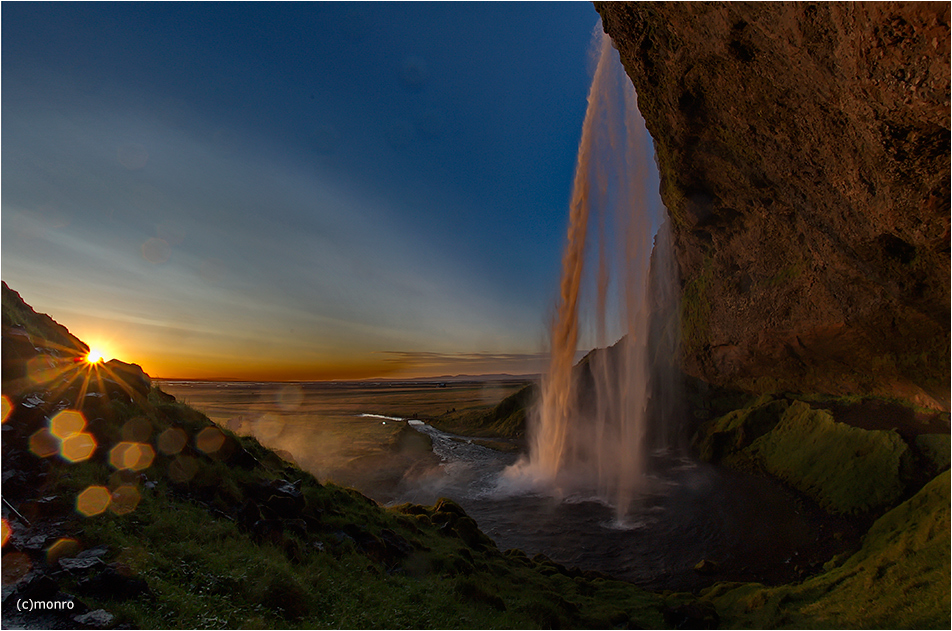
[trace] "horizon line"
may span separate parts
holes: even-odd
[[[314,379],[254,379],[231,377],[169,377],[149,376],[154,381],[181,381],[204,382],[257,383],[365,383],[388,382],[434,382],[456,380],[473,380],[496,381],[509,380],[532,381],[540,379],[543,373],[522,373],[518,374],[504,373],[485,373],[477,374],[437,375],[433,376],[394,378],[390,377],[370,378]]]

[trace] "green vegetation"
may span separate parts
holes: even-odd
[[[748,449],[751,456],[761,462],[767,471],[814,498],[823,507],[832,513],[847,514],[865,513],[892,505],[904,493],[903,467],[909,457],[909,449],[895,431],[868,431],[835,422],[827,411],[811,409],[806,403],[795,401],[789,407],[773,430],[757,439]]]
[[[704,461],[717,462],[734,459],[756,439],[772,429],[788,406],[787,400],[777,400],[769,395],[764,395],[742,408],[730,411],[702,428],[695,440],[699,455]]]
[[[701,595],[715,605],[723,626],[733,628],[948,628],[950,624],[950,478],[947,470],[928,484],[913,497],[890,511],[876,521],[864,539],[862,548],[839,565],[835,560],[828,563],[824,573],[797,584],[768,587],[758,584],[718,584]]]
[[[556,628],[648,628],[718,624],[733,628],[816,627],[945,627],[950,625],[950,443],[948,434],[918,411],[888,400],[768,395],[753,399],[740,393],[696,391],[698,410],[720,415],[700,428],[694,443],[704,459],[765,472],[781,479],[830,512],[849,516],[857,523],[874,523],[857,547],[829,560],[818,573],[790,585],[719,583],[697,595],[653,594],[594,573],[568,569],[540,555],[530,558],[518,550],[501,552],[456,503],[443,498],[433,506],[403,505],[385,509],[354,490],[324,483],[248,437],[220,429],[205,416],[154,388],[119,397],[78,395],[71,388],[12,393],[3,381],[11,413],[4,425],[4,498],[30,514],[31,524],[10,518],[14,534],[4,548],[5,579],[15,580],[9,554],[28,556],[34,570],[86,604],[116,614],[115,624],[139,628]],[[474,385],[433,389],[433,398],[396,388],[381,397],[394,415],[424,417],[455,432],[519,438],[535,388],[511,384],[487,392]],[[73,464],[57,456],[39,457],[29,441],[68,400],[78,400],[98,447],[92,457]],[[149,446],[149,457],[117,465],[116,447],[130,441]],[[99,549],[100,563],[85,570],[67,571],[60,560]],[[91,509],[78,499],[93,486],[108,489],[109,508]],[[33,321],[37,336],[56,323]],[[45,549],[28,546],[41,533]],[[400,436],[418,436],[403,427]],[[853,425],[833,420],[851,417]]]
[[[207,417],[153,389],[145,402],[133,403],[114,400],[86,413],[101,420],[89,426],[101,447],[94,458],[74,464],[56,461],[41,492],[59,497],[72,534],[84,550],[106,545],[104,561],[147,587],[135,596],[109,590],[84,591],[84,575],[61,578],[61,590],[77,594],[92,608],[103,608],[118,616],[117,622],[137,628],[325,628],[528,628],[551,627],[599,628],[664,626],[664,598],[595,574],[569,570],[541,556],[529,558],[517,551],[501,552],[456,503],[444,499],[431,507],[404,505],[386,510],[355,491],[320,482],[251,439],[218,429]],[[129,435],[132,426],[153,445],[163,444],[159,437],[172,430],[189,436],[182,450],[168,455],[158,448],[148,466],[137,472],[117,471],[108,458],[111,449]],[[90,486],[104,486],[114,493],[119,486],[135,486],[137,503],[83,518],[72,510],[78,496]],[[209,430],[222,433],[215,450],[202,451],[200,435]],[[183,477],[183,459],[193,461],[192,474]]]
[[[525,439],[528,414],[538,395],[538,386],[529,383],[505,398],[491,409],[475,408],[458,413],[452,413],[429,419],[434,426],[444,431],[476,437],[490,438]]]
[[[688,227],[684,214],[685,195],[678,185],[680,181],[678,174],[681,162],[676,155],[672,155],[670,147],[663,143],[659,143],[655,145],[656,155],[656,163],[658,167],[661,187],[661,197],[675,225],[681,228]],[[644,98],[640,98],[639,103],[643,111],[649,107],[644,101]]]
[[[950,452],[952,452],[952,445],[950,445],[950,436],[947,434],[924,434],[916,437],[915,442],[915,446],[918,452],[922,454],[936,471],[942,471],[950,468]]]
[[[702,599],[716,608],[722,626],[732,628],[944,628],[950,625],[949,434],[920,434],[907,444],[896,430],[868,430],[834,421],[829,410],[812,408],[806,401],[843,412],[871,410],[869,399],[822,396],[798,397],[802,400],[765,395],[704,425],[695,437],[695,445],[703,458],[735,467],[759,469],[776,476],[807,495],[832,514],[882,514],[865,536],[860,551],[835,557],[825,564],[822,572],[799,583],[768,587],[758,583],[720,583],[702,593]],[[942,471],[909,499],[890,509],[916,487],[918,479]],[[879,408],[896,411],[899,403],[881,401]],[[899,414],[892,419],[901,426]]]
[[[764,395],[742,409],[733,411],[713,421],[697,433],[695,443],[702,458],[739,467],[755,467],[783,480],[791,486],[813,498],[821,507],[834,514],[857,514],[879,511],[893,505],[905,492],[910,477],[911,451],[896,431],[869,431],[834,421],[828,411],[812,408],[805,402],[784,400]]]
[[[38,314],[20,298],[19,294],[12,290],[3,282],[0,288],[2,295],[2,326],[21,329],[38,340],[42,340],[52,346],[69,354],[79,354],[88,352],[88,348],[76,338],[70,334],[66,328],[53,321],[50,317],[44,314]],[[12,343],[9,350],[14,350]]]

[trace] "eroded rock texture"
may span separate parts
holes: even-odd
[[[639,104],[656,144],[664,200],[674,220],[677,255],[682,277],[683,366],[687,372],[713,383],[749,389],[888,394],[949,408],[950,151],[949,3],[595,3],[639,95]]]

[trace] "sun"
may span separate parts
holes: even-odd
[[[101,348],[91,347],[85,358],[85,362],[89,364],[98,364],[106,361],[106,355],[105,351]]]

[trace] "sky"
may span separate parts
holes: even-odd
[[[591,48],[599,17],[590,3],[174,3],[3,3],[0,7],[2,93],[2,240],[0,276],[30,304],[109,356],[140,364],[152,377],[302,380],[539,372],[556,296],[574,169],[592,69]]]

